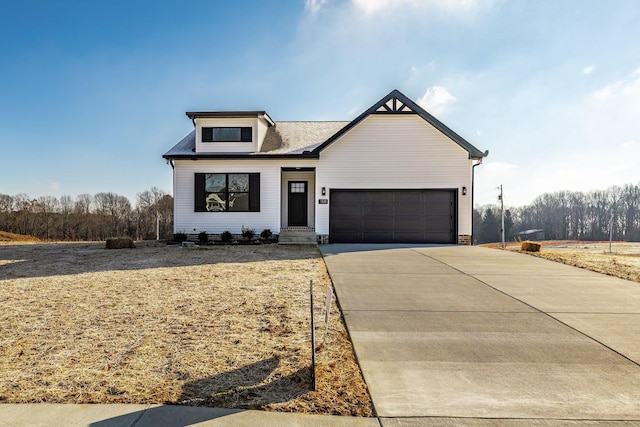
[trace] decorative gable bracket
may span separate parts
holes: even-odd
[[[412,109],[402,100],[397,97],[393,97],[379,107],[374,113],[389,114],[401,113],[410,114],[417,114],[417,112]]]

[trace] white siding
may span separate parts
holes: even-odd
[[[320,189],[326,186],[328,199],[331,189],[458,189],[458,234],[471,234],[471,161],[467,152],[417,115],[371,115],[329,146],[321,153],[316,175],[316,194],[320,194]],[[316,207],[316,233],[321,234],[329,234],[329,205],[318,205]],[[467,187],[467,196],[462,196],[462,186]]]
[[[471,185],[472,163],[466,151],[417,115],[375,114],[368,117],[320,153],[320,160],[183,160],[175,161],[174,180],[175,210],[175,221],[174,230],[189,233],[204,231],[216,234],[226,230],[239,234],[242,226],[255,228],[257,232],[269,227],[276,234],[286,222],[286,204],[283,200],[287,195],[283,182],[289,177],[280,168],[316,167],[315,182],[310,178],[310,225],[315,220],[316,233],[329,234],[329,204],[318,204],[317,198],[330,199],[330,189],[458,189],[458,234],[471,234]],[[194,212],[194,176],[195,172],[208,173],[260,173],[261,197],[260,212]],[[327,196],[320,196],[322,187],[327,187]],[[467,187],[467,196],[462,196],[462,187]],[[232,124],[225,125],[241,126],[234,119]],[[259,136],[254,127],[254,139]],[[257,119],[252,122],[257,128]]]
[[[268,125],[264,119],[261,119],[257,121],[257,142],[256,147],[257,147],[255,151],[258,152],[260,151],[266,135],[269,126]]]
[[[258,118],[244,118],[240,119],[230,118],[196,118],[196,153],[203,153],[213,152],[220,153],[237,153],[254,152],[256,151],[258,136]],[[202,142],[202,127],[252,127],[252,142]]]
[[[265,228],[269,228],[275,233],[279,233],[281,225],[281,167],[315,167],[315,161],[311,160],[291,161],[275,160],[176,160],[174,167],[174,232],[196,233],[202,231],[213,234],[217,234],[227,230],[235,234],[239,234],[242,226],[254,228],[258,233]],[[194,212],[195,173],[260,173],[260,212]]]

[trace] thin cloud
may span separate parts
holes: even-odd
[[[582,70],[583,74],[588,75],[592,73],[594,71],[595,67],[593,65],[589,65]]]
[[[315,14],[319,12],[322,7],[326,4],[328,0],[306,0],[305,7],[308,10],[313,14]]]
[[[635,148],[640,147],[640,142],[634,140],[630,140],[620,144],[619,148],[622,150],[629,150]]]
[[[600,101],[606,101],[617,98],[624,97],[631,97],[640,100],[640,68],[639,68],[625,78],[610,84],[599,90],[593,93],[593,99]]]
[[[367,14],[373,14],[384,13],[391,9],[428,9],[433,12],[439,12],[447,14],[463,14],[492,7],[496,0],[352,0],[352,3],[360,10]]]
[[[456,99],[445,86],[434,86],[427,89],[424,95],[417,100],[418,105],[419,105],[432,114],[437,115],[441,115],[445,113],[451,104],[455,103]]]

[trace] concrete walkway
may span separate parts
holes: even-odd
[[[0,427],[51,427],[55,426],[74,427],[184,427],[188,426],[211,427],[216,426],[253,427],[257,426],[274,427],[284,426],[369,427],[380,427],[379,421],[374,418],[363,418],[266,412],[181,406],[161,405],[105,404],[84,404],[80,405],[64,404],[0,404]]]
[[[618,279],[521,254],[476,247],[445,246],[433,247],[402,247],[355,245],[329,245],[321,247],[362,369],[382,425],[569,425],[600,421],[610,425],[626,424],[640,425],[640,284]]]

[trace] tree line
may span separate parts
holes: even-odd
[[[0,194],[0,230],[17,234],[34,236],[44,240],[64,240],[77,241],[104,240],[110,237],[130,237],[136,239],[154,239],[158,230],[160,239],[171,238],[173,227],[173,199],[170,195],[155,187],[137,194],[135,208],[127,197],[110,192],[101,192],[94,195],[88,194],[81,194],[74,198],[66,195],[59,198],[52,196],[42,196],[34,199],[23,193],[15,195]]]
[[[518,232],[534,229],[543,229],[547,240],[584,240],[589,241],[608,240],[611,232],[614,240],[627,241],[640,241],[640,185],[627,184],[623,186],[612,186],[605,190],[598,190],[587,192],[560,191],[539,196],[528,206],[505,209],[505,239],[509,241],[516,240]],[[501,218],[500,206],[486,205],[474,210],[474,234],[476,243],[500,242]]]

